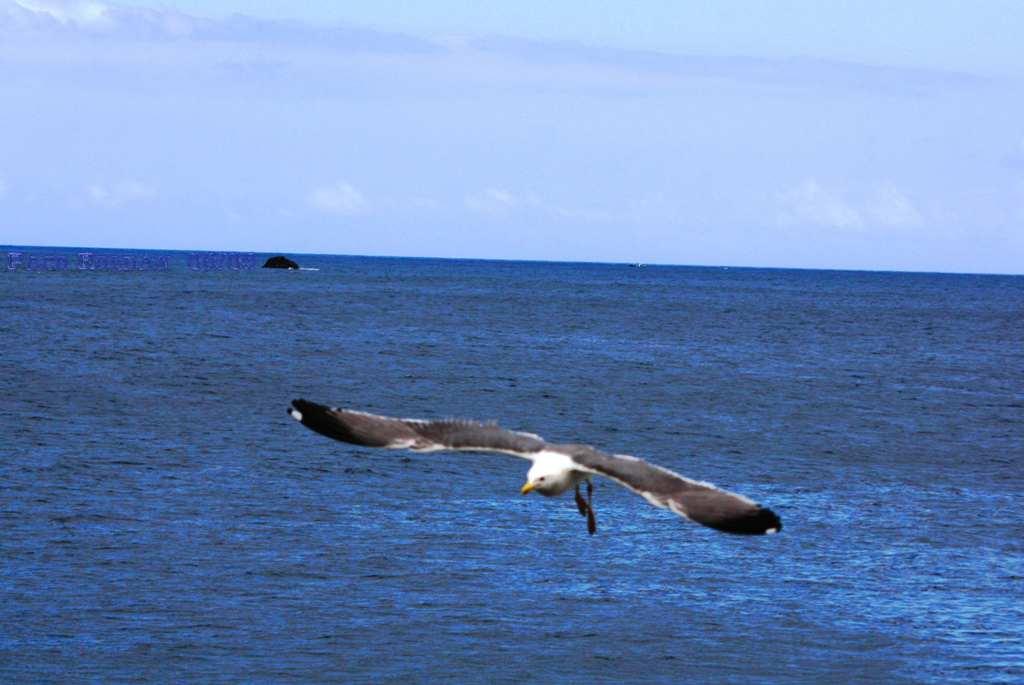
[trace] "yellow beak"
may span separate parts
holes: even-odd
[[[535,486],[532,482],[528,482],[522,486],[521,490],[521,494],[525,495],[529,493],[534,490]]]

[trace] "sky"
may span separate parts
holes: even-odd
[[[149,248],[925,271],[1024,273],[1024,49],[1024,2],[723,0],[716,2],[471,2],[462,0],[291,3],[256,0],[129,2],[0,0],[0,244]]]

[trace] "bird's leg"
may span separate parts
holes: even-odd
[[[588,477],[587,482],[587,503],[586,501],[587,511],[586,513],[587,517],[588,532],[592,535],[596,532],[596,520],[592,504],[592,500],[593,488],[591,480]]]
[[[579,484],[577,484],[575,490],[575,502],[578,508],[578,510],[581,516],[586,516],[588,509],[588,505],[581,495],[580,490]]]
[[[593,535],[596,531],[596,520],[592,504],[593,487],[590,479],[587,479],[587,497],[585,500],[581,494],[579,484],[575,486],[575,500],[579,513],[587,518],[587,527],[589,534]]]

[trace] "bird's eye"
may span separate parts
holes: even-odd
[[[542,482],[544,481],[546,477],[541,476],[543,477],[538,478],[538,482]]]

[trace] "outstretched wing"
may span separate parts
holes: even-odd
[[[464,420],[445,420],[431,421],[415,419],[400,419],[351,410],[334,408],[297,398],[288,410],[290,415],[307,427],[321,434],[344,442],[370,447],[424,451],[452,450],[471,451],[498,451],[529,459],[546,446],[544,439],[532,434],[505,430],[496,425]]]
[[[563,453],[574,463],[578,471],[606,476],[641,495],[651,503],[706,526],[725,532],[743,534],[762,534],[779,532],[783,525],[775,513],[742,496],[718,488],[710,484],[691,480],[669,470],[627,455],[610,455],[584,445],[550,445],[534,434],[506,430],[494,425],[465,420],[446,420],[434,421],[392,418],[358,411],[334,408],[297,398],[288,410],[290,415],[307,427],[321,434],[344,442],[370,447],[424,451],[452,450],[506,453],[532,460],[542,451]]]
[[[780,518],[773,512],[740,495],[720,489],[710,484],[691,480],[669,470],[627,455],[609,455],[585,446],[574,446],[565,451],[578,466],[579,470],[607,476],[642,496],[656,506],[668,509],[690,520],[724,532],[742,534],[767,534],[779,532],[782,527]],[[557,445],[549,448],[561,451]]]

